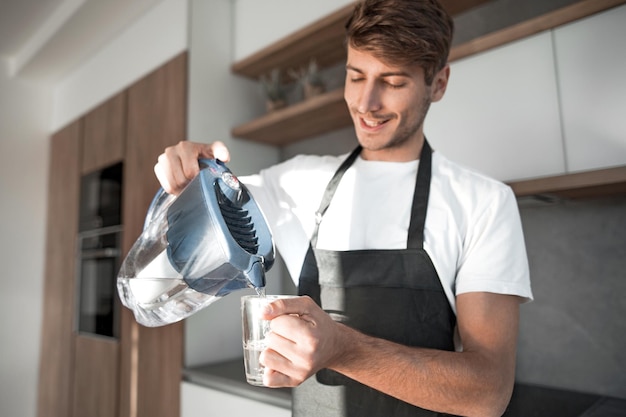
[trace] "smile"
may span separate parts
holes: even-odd
[[[361,118],[361,121],[363,125],[367,127],[374,128],[384,124],[389,120],[374,120]]]

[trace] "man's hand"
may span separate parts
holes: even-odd
[[[166,148],[163,154],[158,157],[158,161],[154,168],[156,176],[164,190],[168,193],[176,195],[181,192],[186,185],[199,173],[199,168],[198,159],[203,158],[219,159],[224,162],[228,162],[230,159],[229,151],[223,143],[218,141],[208,144],[185,141],[181,141],[177,145],[171,146]]]
[[[266,337],[267,349],[261,354],[260,361],[265,366],[264,385],[271,387],[293,387],[298,385],[321,369],[331,367],[335,362],[339,362],[343,353],[343,330],[345,326],[337,323],[310,298],[302,297],[277,300],[268,305],[264,319],[271,320],[271,333]]]
[[[270,303],[271,311],[267,311],[265,318],[271,321],[272,332],[267,337],[268,347],[261,355],[261,363],[267,368],[263,383],[270,387],[295,387],[324,367],[334,370],[375,389],[422,408],[457,415],[486,417],[502,415],[510,398],[515,374],[515,355],[519,315],[519,299],[514,296],[485,293],[468,293],[457,296],[457,324],[463,347],[460,353],[406,346],[366,335],[334,321],[308,297],[280,300]]]

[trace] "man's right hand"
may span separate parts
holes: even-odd
[[[158,161],[154,168],[156,176],[164,190],[168,193],[176,195],[181,192],[186,185],[199,173],[199,166],[198,159],[204,158],[217,159],[227,163],[230,159],[230,155],[228,150],[222,142],[217,141],[209,144],[186,141],[182,141],[177,144],[166,148],[162,154],[158,157]]]

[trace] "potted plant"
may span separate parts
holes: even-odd
[[[289,75],[302,86],[303,96],[305,100],[323,93],[325,90],[325,83],[315,59],[312,59],[306,67],[303,67],[298,70],[289,70]]]
[[[276,110],[286,106],[286,89],[281,80],[281,73],[279,68],[275,68],[268,74],[262,75],[260,78],[263,93],[266,99],[266,107],[268,111]]]

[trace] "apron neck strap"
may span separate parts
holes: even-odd
[[[414,194],[408,235],[407,248],[414,248],[419,249],[423,248],[424,227],[430,187],[432,150],[425,137],[421,153]],[[318,238],[319,226],[324,215],[328,208],[340,181],[347,170],[354,162],[363,148],[359,144],[344,161],[337,170],[327,186],[321,202],[316,214],[316,224],[311,239],[311,243],[312,247],[316,247]]]
[[[408,231],[408,235],[407,248],[419,249],[423,248],[425,222],[429,197],[431,177],[432,155],[432,150],[428,142],[425,137],[422,148],[418,170],[414,194],[411,214],[411,218]]]
[[[316,248],[319,228],[323,216],[328,208],[340,181],[347,170],[351,166],[362,150],[362,148],[359,144],[344,161],[337,170],[328,184],[319,207],[316,213],[316,223],[311,240],[312,247]]]

